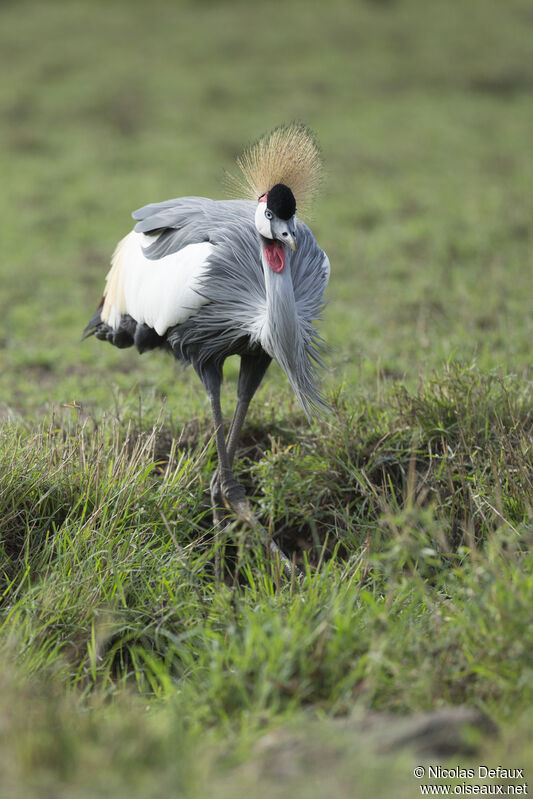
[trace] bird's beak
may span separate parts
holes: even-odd
[[[297,243],[296,230],[294,219],[287,220],[287,221],[274,218],[271,224],[272,233],[273,237],[283,244],[287,245],[292,251],[297,251],[298,247]]]
[[[287,227],[286,232],[289,235],[285,235],[284,231],[284,238],[285,242],[290,248],[292,250],[296,252],[298,249],[295,220],[294,218],[287,223]]]
[[[286,244],[290,247],[290,249],[296,252],[298,250],[298,246],[295,235],[289,234],[284,240]]]

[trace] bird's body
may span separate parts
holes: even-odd
[[[255,204],[247,201],[216,201],[204,198],[188,197],[147,206],[133,213],[139,224],[117,246],[108,278],[104,304],[92,321],[97,336],[121,347],[136,345],[140,352],[158,347],[170,350],[182,362],[196,365],[211,359],[221,362],[230,355],[264,351],[284,368],[305,410],[320,400],[306,370],[300,360],[311,370],[316,357],[314,321],[320,313],[323,296],[329,274],[329,261],[306,226],[298,222],[298,252],[289,252],[283,277],[286,301],[281,308],[276,292],[268,293],[261,258],[259,238],[254,223]],[[287,337],[283,330],[291,321],[293,328]]]
[[[279,177],[284,162],[294,168],[290,147],[273,175],[260,175],[267,183],[265,191],[257,199],[217,201],[199,197],[185,197],[145,206],[133,214],[137,224],[115,249],[103,299],[86,330],[119,347],[136,346],[140,352],[158,347],[171,351],[178,360],[192,364],[203,382],[212,403],[219,455],[218,488],[231,505],[232,493],[242,501],[243,495],[230,470],[236,445],[247,407],[273,357],[285,372],[305,412],[326,406],[315,383],[320,344],[313,323],[320,314],[329,274],[329,262],[308,227],[295,217],[295,196]],[[226,442],[223,436],[219,397],[223,363],[230,355],[241,355],[237,410]],[[294,137],[294,132],[309,133],[299,125],[282,129]],[[259,164],[265,172],[264,156]]]

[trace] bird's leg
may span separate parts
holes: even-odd
[[[261,382],[272,358],[262,351],[260,354],[248,355],[242,355],[240,369],[237,396],[237,403],[226,441],[226,449],[230,468],[232,468],[236,450],[250,403]],[[211,482],[211,494],[216,493],[218,484],[218,491],[220,495],[220,478],[218,468]]]
[[[220,389],[222,377],[222,372],[221,368],[211,364],[203,367],[201,375],[210,400],[213,418],[218,458],[218,482],[220,491],[212,480],[211,486],[212,500],[217,500],[221,497],[237,515],[247,514],[247,507],[245,493],[243,487],[238,483],[233,474],[227,450],[224,432],[224,426],[220,401]]]
[[[220,386],[222,378],[221,370],[213,366],[198,370],[210,399],[214,421],[218,458],[218,468],[211,482],[211,495],[213,503],[215,524],[218,528],[217,538],[219,538],[223,521],[219,516],[216,509],[220,507],[220,499],[225,499],[236,515],[256,531],[260,539],[273,555],[278,557],[285,572],[291,579],[300,573],[256,519],[246,498],[244,490],[234,477],[232,470],[232,461],[249,404],[262,379],[272,359],[265,353],[259,356],[242,356],[238,393],[239,398],[230,429],[227,445],[224,435],[223,421],[220,403]],[[216,550],[215,565],[217,576],[221,578],[221,562],[220,551]]]
[[[226,443],[228,458],[231,465],[233,465],[236,451],[240,438],[243,426],[252,397],[244,399],[238,398],[228,435]]]
[[[230,467],[232,468],[236,450],[242,427],[250,402],[238,399],[234,414],[228,432],[226,440],[226,448]],[[220,472],[217,466],[210,483],[211,498],[214,510],[215,521],[218,521],[218,509],[223,504],[223,500],[220,479]]]
[[[230,506],[238,516],[244,515],[243,511],[247,505],[244,490],[236,481],[233,475],[227,453],[220,399],[220,381],[217,386],[215,382],[214,390],[208,390],[214,421],[218,460],[218,466],[211,481],[211,499],[213,514],[213,522],[216,530],[215,575],[219,582],[222,578],[223,551],[222,553],[223,541],[222,535],[225,525],[224,515],[222,508],[224,500],[229,501]],[[229,489],[228,483],[233,483]]]
[[[214,527],[216,531],[215,536],[217,544],[215,554],[215,573],[218,580],[222,580],[222,532],[225,525],[222,507],[225,496],[229,500],[231,507],[239,516],[243,516],[246,503],[244,491],[238,484],[233,476],[227,453],[220,399],[220,390],[222,379],[222,366],[215,363],[199,364],[194,363],[195,367],[203,382],[210,400],[214,424],[218,459],[218,465],[211,482],[211,497]],[[233,483],[229,491],[227,483]],[[228,495],[232,489],[232,497]]]
[[[250,401],[238,400],[225,444],[229,468],[232,469],[236,449],[242,427]],[[222,524],[223,520],[220,509],[224,503],[224,499],[226,495],[226,490],[222,486],[220,462],[212,477],[210,485],[211,499],[213,510],[213,519],[216,526]],[[245,495],[241,499],[246,502]],[[236,484],[241,488],[240,484]]]

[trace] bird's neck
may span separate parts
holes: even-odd
[[[265,281],[266,299],[266,316],[261,337],[262,346],[282,367],[290,379],[299,345],[299,340],[301,333],[291,274],[290,257],[286,257],[285,265],[282,271],[277,273],[270,268],[262,244],[261,255]]]

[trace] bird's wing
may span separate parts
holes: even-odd
[[[216,244],[225,238],[232,227],[252,222],[255,208],[253,203],[246,201],[218,201],[200,197],[184,197],[159,203],[150,204],[139,209],[131,214],[137,222],[134,229],[136,233],[158,234],[157,238],[145,249],[145,256],[150,259],[158,259],[169,254],[174,253],[191,244],[205,242]]]
[[[129,315],[137,322],[155,329],[158,335],[163,335],[168,328],[185,321],[208,301],[198,290],[214,245],[208,242],[189,244],[178,251],[154,260],[146,258],[145,248],[153,242],[154,237],[132,231],[118,245],[113,256],[111,268],[107,276],[101,319],[113,329],[118,329],[122,316]]]
[[[253,204],[239,201],[216,201],[199,197],[185,197],[148,205],[134,212],[133,216],[137,221],[134,230],[119,243],[114,253],[110,270],[108,274],[101,319],[111,327],[117,329],[123,316],[128,315],[137,321],[155,329],[162,336],[170,326],[183,323],[209,301],[205,293],[205,281],[208,271],[208,260],[217,245],[231,235],[231,231],[253,221]]]

